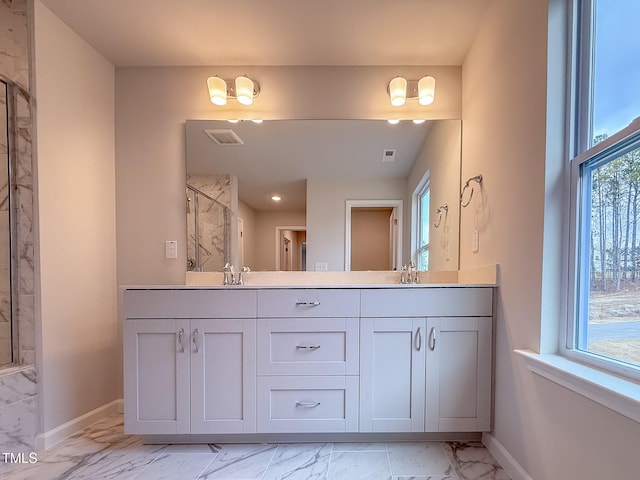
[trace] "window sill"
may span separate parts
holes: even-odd
[[[539,354],[529,350],[514,350],[515,353],[523,357],[530,371],[569,389],[620,414],[640,423],[640,385],[570,360],[565,357],[555,354]]]

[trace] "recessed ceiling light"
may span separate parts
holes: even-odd
[[[282,200],[282,197],[278,195],[273,195],[271,198],[273,201],[278,202]]]

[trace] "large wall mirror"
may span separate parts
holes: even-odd
[[[419,123],[405,121],[392,125],[382,120],[275,120],[258,123],[247,121],[235,123],[218,120],[186,120],[188,271],[220,271],[226,263],[249,266],[253,270],[393,270],[411,261],[424,263],[424,269],[457,270],[459,259],[459,203],[461,147],[461,122],[457,120],[436,120]]]

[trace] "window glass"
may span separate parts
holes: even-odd
[[[593,76],[592,86],[593,92],[592,132],[590,140],[592,145],[626,127],[629,123],[640,115],[640,28],[638,24],[640,17],[640,0],[598,0],[594,2],[593,42],[592,40]]]
[[[578,311],[578,322],[576,330],[576,346],[579,350],[614,359],[631,365],[640,366],[640,238],[638,226],[640,219],[640,140],[636,140],[622,150],[616,149],[600,158],[596,157],[582,165],[583,186],[583,216],[580,289],[581,307]]]
[[[418,234],[417,243],[417,268],[420,270],[428,270],[429,261],[429,218],[430,196],[429,184],[427,182],[417,195],[418,203],[418,221],[417,230]]]

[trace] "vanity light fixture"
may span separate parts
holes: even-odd
[[[417,99],[421,105],[429,105],[434,102],[435,94],[435,78],[431,76],[425,76],[417,80],[407,80],[403,77],[397,76],[390,81],[388,87],[388,92],[392,106],[400,106],[404,105],[407,99]]]
[[[273,201],[278,202],[282,200],[282,197],[278,195],[273,195],[271,198]]]
[[[226,80],[218,76],[210,77],[207,80],[207,84],[211,101],[214,105],[222,106],[226,105],[228,98],[234,98],[243,105],[251,105],[254,98],[258,96],[260,92],[260,85],[256,82],[245,75],[236,77],[234,80]]]
[[[412,122],[417,125],[424,123],[427,120],[423,119],[413,119]]]
[[[398,124],[400,121],[400,119],[390,119],[388,120],[387,120],[389,124],[394,125]]]

